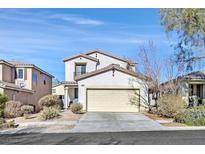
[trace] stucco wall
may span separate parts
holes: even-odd
[[[3,67],[2,69],[2,64],[0,64],[0,81],[2,81],[2,71]]]
[[[3,94],[4,90],[3,88],[0,88],[0,93]]]
[[[79,90],[78,92],[79,97],[78,101],[83,104],[85,110],[86,108],[86,88],[139,88],[140,90],[140,94],[141,104],[143,105],[147,103],[148,99],[148,93],[146,84],[141,80],[131,76],[118,71],[115,71],[114,76],[113,78],[113,72],[111,71],[110,71],[103,73],[89,78],[83,79],[85,80],[78,81],[78,86]]]
[[[4,64],[0,64],[0,80],[7,82],[14,83],[14,68],[13,68],[9,66]]]
[[[82,57],[81,57],[65,62],[65,80],[68,81],[74,81],[75,63],[86,63],[86,72],[90,72],[96,70],[96,62]]]
[[[13,100],[22,102],[24,104],[35,104],[34,100],[32,98],[32,93],[24,92],[20,92],[22,91],[16,92],[18,91],[8,89],[4,89],[4,94],[5,94],[7,95],[9,100]]]
[[[24,70],[24,80],[20,79],[15,79],[15,82],[18,86],[20,83],[24,83],[25,87],[24,85],[24,88],[32,90],[32,68],[23,68]],[[26,79],[25,77],[26,75]]]
[[[180,84],[180,94],[181,94],[184,101],[188,104],[189,102],[189,86],[188,82],[184,81],[183,80]]]
[[[36,102],[37,108],[38,110],[39,108],[37,104],[38,100],[42,97],[49,94],[52,94],[52,78],[46,75],[46,84],[44,84],[44,82],[43,78],[44,74],[33,68],[32,71],[32,73],[36,73],[37,75],[37,83],[31,80],[32,82],[32,90],[36,91],[35,92],[32,97],[33,101]]]
[[[51,89],[55,89],[55,93],[52,92],[53,95],[64,95],[64,85],[58,85],[60,86],[56,86]]]
[[[99,69],[107,66],[111,64],[118,64],[122,67],[125,68],[127,68],[127,63],[122,61],[108,56],[98,53],[94,53],[89,55],[90,56],[91,56],[95,58],[99,59],[100,65],[97,66],[97,69]],[[97,54],[97,56],[95,55]]]

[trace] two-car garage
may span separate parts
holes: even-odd
[[[144,81],[144,77],[137,74],[137,73],[124,69],[117,65],[111,65],[107,67],[93,72],[87,73],[83,75],[76,79],[78,83],[78,97],[79,95],[78,101],[83,105],[83,109],[89,112],[139,112],[141,107],[148,99],[146,86]]]
[[[98,89],[87,89],[87,111],[96,112],[139,112],[140,99],[139,94],[139,89],[111,89],[113,88],[107,89],[100,88]]]

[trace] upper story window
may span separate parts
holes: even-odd
[[[32,75],[32,81],[36,83],[37,84],[38,77],[37,73],[33,72]]]
[[[75,66],[75,76],[81,75],[86,73],[86,63],[76,63]]]
[[[44,85],[46,85],[46,81],[47,79],[46,75],[43,75],[43,81]]]
[[[17,68],[17,79],[25,80],[24,79],[24,69],[22,68]]]

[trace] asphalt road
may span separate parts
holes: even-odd
[[[27,134],[8,134],[0,135],[0,144],[12,145],[16,144],[23,145],[205,145],[205,130],[194,130],[192,131],[160,131],[138,132],[129,132],[107,133],[72,133],[40,134],[33,134],[35,133]]]

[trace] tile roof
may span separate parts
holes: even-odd
[[[43,73],[53,78],[54,76],[50,74],[36,66],[37,65],[27,63],[20,61],[14,60],[10,60],[12,61],[8,61],[8,62],[16,67],[30,68],[34,68]]]
[[[133,61],[126,58],[122,58],[118,56],[112,54],[104,51],[100,49],[94,49],[89,51],[85,54],[88,55],[98,52],[96,53],[98,53],[111,57],[122,61],[126,62],[130,64],[136,64],[136,62],[133,62]]]
[[[192,72],[183,76],[185,77],[183,78],[188,79],[205,79],[205,72],[201,71],[196,71],[198,72]]]
[[[145,76],[140,73],[137,73],[123,68],[118,65],[114,64],[112,64],[108,66],[94,71],[84,74],[80,75],[81,76],[76,76],[75,79],[76,81],[84,79],[89,77],[94,76],[98,74],[99,74],[112,70],[117,70],[119,71],[130,75],[144,80],[148,80],[149,78]]]
[[[61,81],[63,82],[59,82],[58,84],[52,86],[52,88],[56,87],[60,85],[77,85],[77,82],[75,81]]]
[[[5,64],[9,66],[14,67],[14,65],[2,59],[0,59],[0,64]]]
[[[13,83],[6,82],[4,81],[0,81],[0,87],[2,88],[14,90],[28,92],[33,93],[34,91],[29,89],[23,88],[22,88],[19,86]]]
[[[70,57],[64,58],[63,62],[64,61],[65,62],[76,58],[81,57],[94,61],[98,62],[98,59],[95,58],[87,55],[85,54],[84,54],[80,53],[82,54],[77,54]]]

